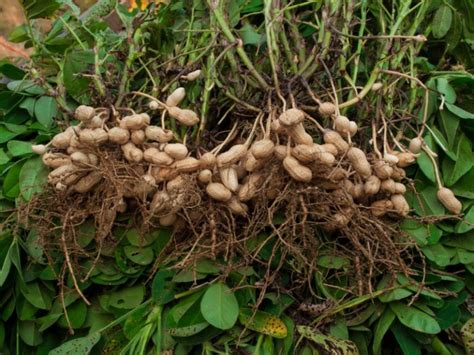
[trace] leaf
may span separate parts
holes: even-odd
[[[429,245],[421,248],[421,249],[427,258],[432,261],[436,264],[442,267],[450,265],[451,260],[456,254],[454,248],[447,248],[440,243],[437,244]]]
[[[320,266],[330,269],[340,269],[349,265],[349,261],[345,258],[344,257],[332,256],[323,255],[318,257],[317,264]]]
[[[52,300],[50,296],[44,291],[38,282],[26,283],[28,284],[21,285],[21,290],[23,295],[31,304],[40,309],[49,310],[52,304]]]
[[[455,195],[472,199],[474,199],[474,187],[473,189],[474,183],[473,185],[474,177],[474,168],[470,168],[472,169],[468,172],[455,183],[451,188]]]
[[[41,124],[47,128],[51,127],[53,120],[57,113],[57,105],[55,100],[53,97],[45,96],[41,96],[36,102],[34,107],[35,113],[36,118]]]
[[[434,318],[419,310],[414,307],[410,307],[400,302],[395,302],[390,304],[392,310],[402,324],[412,329],[423,333],[432,334],[438,334],[441,330],[440,326]]]
[[[225,330],[233,327],[237,320],[239,315],[239,306],[235,296],[228,286],[221,283],[217,283],[210,286],[205,292],[201,301],[201,312],[207,322],[208,322],[216,328]]]
[[[298,332],[304,337],[314,342],[321,348],[323,353],[333,354],[348,355],[358,355],[359,353],[358,349],[352,341],[339,339],[331,336],[325,335],[315,330],[308,326],[297,326]]]
[[[390,302],[403,299],[412,295],[411,291],[407,289],[402,287],[398,287],[379,296],[380,301],[384,303]],[[399,284],[396,280],[390,285],[390,275],[385,275],[382,279],[377,286],[377,290],[383,290],[389,288],[393,286],[399,286]]]
[[[41,192],[43,187],[47,181],[47,177],[49,172],[47,168],[42,162],[40,157],[28,159],[21,169],[19,176],[19,184],[21,193],[23,197],[28,202],[34,194]]]
[[[470,140],[463,133],[458,141],[456,153],[456,161],[453,168],[445,168],[443,163],[443,178],[447,186],[451,186],[455,183],[464,175],[474,166],[474,160],[472,152],[472,148]]]
[[[465,349],[467,354],[472,354],[474,351],[474,318],[470,318],[463,326],[460,331]]]
[[[207,322],[201,322],[203,323],[199,323],[187,326],[176,328],[170,328],[168,329],[168,333],[173,336],[182,337],[188,337],[196,334],[209,327],[209,323]]]
[[[34,82],[30,80],[16,80],[8,83],[7,86],[8,89],[14,92],[31,94],[34,95],[43,95],[45,92],[45,90]]]
[[[9,151],[14,157],[29,154],[33,153],[32,152],[32,143],[29,142],[12,140],[7,143],[7,147]]]
[[[414,337],[408,332],[407,328],[403,327],[399,322],[395,322],[390,329],[394,335],[404,355],[421,355],[421,347]]]
[[[442,330],[446,330],[458,322],[461,316],[461,312],[457,304],[451,301],[447,301],[440,309],[435,310],[436,318]]]
[[[448,32],[451,26],[452,22],[452,18],[453,16],[451,8],[445,5],[441,5],[436,12],[433,19],[432,24],[432,28],[433,36],[438,39],[444,37]]]
[[[50,351],[48,355],[86,355],[90,353],[92,349],[99,341],[101,337],[101,333],[95,332],[84,337],[73,339]]]
[[[22,0],[23,6],[25,11],[28,18],[33,19],[38,18],[47,17],[53,14],[61,5],[55,0],[44,0],[40,1],[32,0]]]
[[[439,111],[440,117],[439,121],[447,139],[449,149],[453,149],[456,141],[455,137],[456,137],[460,121],[459,117],[446,110]]]
[[[374,338],[372,346],[372,350],[374,354],[380,354],[383,339],[386,333],[395,319],[395,315],[390,308],[386,308],[384,312],[378,321],[376,327],[375,326]]]
[[[144,296],[145,290],[143,285],[139,285],[128,288],[109,294],[108,305],[120,309],[130,309],[134,308],[138,306],[142,303]]]
[[[58,321],[58,325],[64,328],[68,328],[69,324],[73,329],[78,329],[82,327],[86,319],[87,315],[87,306],[82,300],[78,300],[68,307],[67,308],[67,312],[69,323],[63,314]]]
[[[445,102],[453,104],[456,102],[456,93],[453,87],[451,86],[446,78],[438,78],[437,80],[436,78],[437,87],[438,91],[442,93],[444,97],[445,101]]]
[[[459,234],[465,233],[473,229],[474,229],[474,206],[472,206],[465,215],[463,219],[463,220],[458,222],[455,228],[455,232]]]
[[[90,101],[89,90],[90,79],[82,76],[81,73],[86,72],[89,66],[94,63],[94,54],[92,50],[84,51],[79,51],[76,49],[67,52],[64,58],[63,77],[64,84],[68,93],[78,101],[86,104]]]
[[[448,103],[445,104],[445,105],[448,109],[452,113],[461,118],[466,119],[474,119],[474,114],[467,111],[455,105]]]
[[[445,210],[443,205],[439,201],[437,198],[437,188],[433,186],[429,186],[420,191],[419,200],[414,198],[414,206],[416,211],[420,216],[433,215],[444,215]],[[421,202],[421,205],[418,203]]]
[[[42,336],[37,327],[35,322],[33,321],[20,321],[19,324],[19,334],[21,338],[27,345],[35,347],[42,343]]]
[[[428,156],[424,151],[422,151],[417,159],[417,163],[423,173],[427,178],[433,182],[436,182],[434,169],[431,160]],[[428,134],[424,137],[424,141],[428,147],[429,147],[436,152],[434,148],[434,141],[432,135],[430,134],[432,133]]]
[[[285,324],[282,320],[275,316],[271,314],[265,312],[259,311],[254,311],[248,308],[241,308],[239,315],[239,321],[247,328],[254,331],[277,338],[287,338],[288,330]]]
[[[159,270],[156,274],[153,280],[152,285],[152,297],[153,301],[159,305],[163,305],[169,303],[174,299],[175,291],[175,283],[171,282],[171,280],[175,273],[174,271],[165,269],[166,270]]]
[[[132,246],[125,246],[124,248],[124,252],[128,259],[137,264],[143,266],[148,265],[153,262],[154,256],[153,250],[150,248],[143,248]]]

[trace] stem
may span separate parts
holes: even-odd
[[[236,38],[232,33],[227,23],[221,10],[218,6],[211,4],[211,0],[208,0],[209,5],[222,31],[229,41],[233,43],[238,42],[236,49],[241,59],[252,75],[258,82],[263,89],[268,90],[269,86],[263,78],[257,71],[251,61],[242,47],[241,40]]]
[[[438,188],[439,189],[443,187],[440,176],[438,166],[434,157],[431,151],[432,150],[427,149],[427,147],[423,146],[422,145],[422,149],[427,155],[430,159],[432,163],[435,175],[435,177]]]

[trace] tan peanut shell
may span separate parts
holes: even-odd
[[[319,153],[316,147],[316,145],[311,145],[299,144],[294,147],[291,151],[291,155],[303,163],[308,163],[314,161],[316,158],[316,154]]]
[[[177,214],[173,213],[169,213],[171,214],[168,214],[159,218],[159,224],[162,226],[167,227],[171,226],[175,224],[178,218]]]
[[[288,127],[300,124],[304,119],[304,114],[301,110],[294,108],[292,108],[287,110],[280,115],[278,119],[283,126]]]
[[[329,143],[334,145],[337,149],[339,153],[339,154],[343,154],[347,152],[349,149],[349,145],[337,132],[330,130],[326,130],[324,133],[323,138],[325,143]]]
[[[410,152],[403,152],[398,154],[397,155],[397,156],[399,160],[397,164],[398,167],[404,168],[409,166],[413,164],[416,160],[416,158],[414,154]]]
[[[267,158],[273,154],[275,144],[274,144],[272,140],[268,139],[263,139],[261,140],[255,141],[252,145],[250,149],[251,152],[256,159],[263,159]]]
[[[341,116],[337,116],[334,120],[334,127],[336,131],[342,134],[346,134],[349,133],[350,125],[350,123],[349,119],[345,116],[339,115]]]
[[[170,198],[169,194],[165,191],[157,191],[153,196],[152,200],[150,204],[150,210],[156,213],[163,211],[166,207],[170,200]]]
[[[382,200],[374,201],[371,205],[371,212],[374,216],[379,217],[383,216],[384,215],[388,212],[394,208],[393,204],[391,200],[386,199]]]
[[[200,158],[201,166],[203,168],[212,168],[215,166],[216,162],[216,156],[213,154],[209,152],[205,152]]]
[[[168,97],[165,102],[167,106],[174,107],[180,104],[183,99],[185,98],[186,94],[186,92],[184,88],[182,87],[178,87],[180,88],[175,89]]]
[[[392,166],[398,164],[399,160],[398,156],[394,154],[392,154],[388,153],[384,155],[384,161],[388,163],[388,164]]]
[[[443,187],[441,187],[437,192],[437,197],[438,199],[445,208],[452,213],[457,214],[461,213],[462,209],[462,203],[455,197],[454,193],[450,189]]]
[[[186,157],[185,159],[179,160],[174,163],[174,166],[178,172],[183,173],[187,173],[196,172],[200,167],[200,161],[197,159],[193,157]]]
[[[189,81],[193,81],[197,79],[198,79],[201,74],[202,71],[199,69],[182,76],[180,77],[183,79]]]
[[[212,171],[208,169],[204,169],[199,172],[198,177],[199,182],[203,183],[207,183],[206,184],[212,181],[212,175],[213,177]]]
[[[71,162],[70,156],[60,153],[46,153],[42,156],[42,160],[45,165],[54,169],[64,165],[70,164]]]
[[[89,158],[87,154],[80,151],[76,151],[70,155],[70,158],[73,163],[80,166],[82,164],[89,164]]]
[[[215,200],[224,202],[228,201],[232,198],[232,194],[231,191],[226,188],[223,184],[219,183],[209,183],[206,188],[207,193],[211,198]]]
[[[246,145],[242,144],[238,144],[233,146],[227,151],[218,155],[216,158],[217,165],[218,167],[222,167],[229,166],[236,163],[237,162],[245,156],[247,152],[247,148]]]
[[[179,160],[184,159],[188,154],[188,150],[186,146],[186,145],[179,143],[170,143],[165,146],[164,151],[166,153],[171,157],[174,159]]]
[[[279,160],[283,160],[287,155],[287,151],[289,151],[290,155],[292,149],[287,147],[286,145],[276,145],[274,151],[274,156]]]
[[[130,142],[120,147],[122,150],[126,159],[131,162],[141,162],[143,159],[143,151],[136,147],[133,143]]]
[[[232,197],[227,203],[227,205],[231,211],[235,214],[240,215],[246,215],[248,211],[248,206],[237,199],[238,198]]]
[[[402,195],[406,193],[406,186],[404,184],[397,182],[395,184],[395,189],[394,193],[398,194],[402,194]]]
[[[250,150],[243,159],[242,163],[242,167],[247,171],[249,172],[253,172],[263,167],[265,163],[265,160],[261,159],[262,160],[257,160],[254,156]]]
[[[373,164],[373,168],[375,175],[377,175],[382,180],[390,178],[393,172],[393,169],[386,161],[382,160],[378,160]]]
[[[411,140],[410,139],[409,147],[409,151],[414,154],[417,154],[421,152],[423,141],[421,138],[417,137],[416,137]]]
[[[147,126],[145,130],[145,135],[148,140],[155,141],[161,143],[166,143],[171,141],[174,137],[173,132],[170,130],[164,129],[160,127],[156,126]]]
[[[219,173],[221,180],[222,184],[228,189],[233,192],[235,192],[238,190],[239,184],[238,178],[237,171],[235,167],[229,167],[225,168],[221,168],[219,169]]]
[[[240,187],[237,195],[240,201],[248,201],[256,195],[262,184],[265,176],[261,173],[253,173],[245,178],[244,182]]]
[[[136,145],[140,145],[144,143],[146,139],[144,130],[133,130],[131,134],[131,141]]]
[[[72,137],[72,134],[67,132],[63,132],[54,136],[51,142],[52,145],[56,148],[62,149],[66,149],[69,145]]]
[[[369,195],[374,195],[378,193],[380,189],[381,185],[381,181],[380,180],[377,176],[373,175],[372,174],[366,181],[364,185],[364,190],[365,194]]]
[[[319,146],[325,151],[333,155],[333,156],[337,156],[338,155],[338,151],[337,147],[333,144],[329,143],[325,143]]]
[[[126,129],[118,127],[112,127],[108,132],[108,138],[111,142],[123,145],[124,144],[125,144],[129,141],[130,137],[130,133],[128,129]]]
[[[358,126],[356,122],[354,121],[350,121],[349,123],[348,130],[351,137],[355,135],[358,131]]]
[[[198,123],[200,120],[198,116],[194,111],[187,109],[181,109],[177,107],[170,107],[168,110],[169,115],[174,118],[182,124],[186,126],[192,126]]]
[[[372,174],[372,169],[370,163],[369,163],[365,154],[361,149],[355,147],[351,147],[347,153],[347,157],[351,163],[351,164],[354,169],[361,177],[366,178],[370,177]]]
[[[392,194],[396,192],[396,183],[393,179],[389,178],[390,179],[383,180],[381,184],[381,189],[384,191]]]
[[[365,185],[361,183],[356,183],[358,184],[355,184],[350,192],[353,198],[355,199],[359,199],[363,197],[365,193]]]
[[[324,102],[319,105],[318,112],[323,116],[329,116],[335,113],[336,111],[336,107],[333,103],[329,102]]]
[[[313,140],[312,136],[308,134],[305,130],[304,126],[300,123],[290,127],[287,129],[288,133],[292,139],[293,139],[296,144],[302,144],[311,145],[313,144]]]
[[[135,115],[131,115],[123,117],[120,122],[120,127],[125,129],[134,130],[142,129],[146,127],[149,123],[150,122],[149,117],[148,115],[148,119],[144,114],[133,114]]]
[[[312,180],[312,171],[308,168],[299,163],[298,160],[291,156],[287,156],[283,161],[283,166],[290,176],[295,180],[302,182],[308,182]]]
[[[408,203],[403,195],[399,194],[395,194],[391,196],[391,201],[393,205],[394,210],[399,214],[402,216],[404,216],[408,215],[410,209]]]
[[[92,107],[84,105],[79,105],[76,109],[74,113],[74,117],[78,120],[83,122],[87,122],[91,120],[94,117],[95,113],[95,109]]]
[[[144,160],[150,163],[155,164],[159,166],[167,166],[171,165],[174,161],[175,160],[166,153],[160,151],[156,148],[152,147],[153,148],[149,148],[144,151]]]
[[[38,144],[40,145],[32,145],[31,150],[32,148],[32,152],[39,155],[43,155],[47,150],[46,146],[42,144]]]
[[[102,176],[100,172],[94,171],[96,172],[92,172],[78,180],[73,187],[76,192],[80,193],[84,193],[88,192],[102,180]]]

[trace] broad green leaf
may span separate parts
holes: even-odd
[[[392,287],[396,287],[392,290],[382,294],[379,297],[380,301],[385,303],[403,299],[412,295],[413,293],[409,290],[403,287],[398,287],[396,286],[400,286],[396,279],[391,283],[391,275],[385,275],[382,279],[377,286],[377,290],[383,290]]]
[[[235,296],[228,286],[221,283],[217,283],[210,286],[205,292],[201,301],[201,312],[206,320],[208,322],[216,328],[225,330],[233,327],[237,320],[239,315],[239,306]]]
[[[470,232],[463,235],[452,235],[448,237],[444,237],[443,240],[443,245],[459,248],[467,250],[472,251],[474,252],[474,232]]]
[[[41,192],[43,187],[47,181],[47,177],[49,172],[46,166],[42,162],[41,157],[36,157],[28,160],[23,166],[19,174],[19,185],[21,193],[23,197],[28,202],[34,194]]]
[[[128,259],[137,264],[143,266],[148,265],[153,262],[154,258],[153,250],[151,248],[147,247],[148,248],[142,248],[128,245],[130,246],[124,246],[124,252]]]
[[[433,138],[433,139],[436,143],[451,159],[456,160],[456,155],[450,148],[448,142],[444,136],[438,129],[438,128],[434,126],[430,128],[427,127],[431,134]]]
[[[53,124],[53,119],[57,113],[57,105],[55,99],[52,97],[46,96],[42,96],[36,101],[35,108],[35,115],[38,121],[44,126],[48,128]]]
[[[418,157],[417,159],[417,163],[419,166],[421,170],[426,177],[433,182],[436,182],[434,170],[433,165],[431,160],[428,156],[423,150]],[[431,132],[424,137],[424,141],[432,150],[436,152],[434,141]]]
[[[182,337],[188,337],[196,334],[209,327],[209,323],[207,322],[203,322],[201,323],[193,324],[193,325],[176,328],[170,328],[168,329],[168,333],[173,336]]]
[[[21,133],[12,132],[4,127],[2,126],[0,126],[0,144],[3,143],[10,141],[12,139],[20,134]]]
[[[437,196],[437,188],[434,186],[429,186],[419,192],[419,198],[414,199],[414,207],[416,211],[420,216],[433,215],[444,215],[445,210],[443,205],[438,201]]]
[[[467,354],[472,354],[474,351],[474,318],[470,318],[463,326],[461,329],[461,334],[465,349]]]
[[[386,308],[382,315],[377,322],[377,325],[375,326],[374,339],[372,345],[372,350],[374,354],[380,354],[381,352],[383,339],[386,333],[395,319],[395,315],[390,308]]]
[[[442,267],[450,265],[451,260],[456,254],[456,250],[453,248],[448,248],[444,246],[440,243],[436,244],[422,247],[421,249],[427,258],[432,261],[436,264]]]
[[[254,27],[250,24],[246,23],[239,31],[241,39],[242,39],[244,45],[257,45],[261,43],[262,39],[262,35],[256,31]]]
[[[444,37],[448,32],[451,27],[453,14],[451,8],[446,5],[441,5],[437,10],[433,19],[432,28],[433,36],[438,39]]]
[[[130,244],[134,246],[141,247],[145,247],[149,245],[155,240],[156,236],[156,232],[150,233],[145,234],[142,236],[137,228],[130,228],[125,234],[125,235]]]
[[[460,234],[465,233],[473,229],[474,229],[474,207],[471,207],[464,217],[462,221],[460,221],[457,223],[455,231]]]
[[[259,311],[254,311],[248,308],[241,308],[239,315],[239,321],[247,328],[254,331],[277,338],[284,338],[288,335],[288,330],[284,322],[279,318],[271,314],[265,312]]]
[[[10,157],[6,154],[2,148],[0,148],[0,165],[3,165],[9,162],[10,161]]]
[[[88,355],[91,351],[94,346],[98,343],[101,337],[101,333],[96,332],[83,337],[74,339],[69,341],[54,349],[49,352],[49,355],[66,355],[64,354],[73,355]]]
[[[449,111],[455,115],[463,119],[474,119],[474,114],[467,111],[457,106],[452,104],[447,103],[445,104]]]
[[[393,323],[390,329],[394,335],[404,355],[421,355],[421,345],[417,342],[415,337],[412,336],[407,328],[403,326],[398,321]]]
[[[78,101],[86,104],[90,101],[89,90],[90,79],[82,76],[81,73],[88,71],[90,65],[94,64],[94,54],[92,50],[82,51],[75,49],[67,52],[64,58],[63,81],[68,93]]]
[[[113,307],[120,309],[131,309],[136,307],[142,303],[144,298],[145,290],[143,285],[139,285],[120,290],[109,294],[108,304]]]
[[[15,43],[20,43],[28,40],[29,39],[28,28],[25,24],[16,27],[9,33],[8,38],[9,41]],[[12,79],[20,80],[24,77],[23,76],[21,77],[14,78]]]
[[[458,196],[465,197],[467,198],[474,199],[474,168],[470,168],[472,169],[468,172],[455,183],[451,188],[457,197]]]
[[[174,288],[176,283],[171,282],[172,277],[174,276],[175,272],[171,270],[164,269],[157,272],[153,280],[152,285],[152,299],[159,305],[163,305],[170,302],[174,299],[175,292]]]
[[[460,138],[457,145],[456,152],[456,161],[453,168],[451,164],[445,165],[443,160],[443,179],[447,186],[451,186],[455,183],[464,175],[474,166],[474,157],[472,151],[472,146],[470,140],[463,134]]]
[[[32,144],[31,142],[21,141],[12,140],[7,143],[8,150],[14,157],[29,154],[33,153],[32,152]]]
[[[31,116],[33,116],[35,107],[36,99],[32,97],[26,97],[21,103],[19,107],[23,108],[29,112],[27,113]]]
[[[441,331],[440,326],[434,318],[412,306],[412,308],[403,303],[399,302],[395,302],[390,304],[392,310],[395,314],[400,322],[407,327],[420,332],[430,334],[436,334]]]
[[[47,17],[53,14],[60,6],[59,2],[55,0],[44,0],[40,1],[32,0],[24,0],[22,1],[27,17],[30,19],[40,18]]]
[[[359,353],[358,349],[352,341],[339,339],[331,336],[325,335],[315,330],[308,326],[297,326],[298,332],[304,337],[312,341],[318,345],[323,351],[323,353],[337,354],[344,355],[358,355]]]
[[[19,324],[19,334],[22,340],[28,345],[34,347],[39,345],[43,341],[42,336],[37,327],[35,322],[33,321],[20,321]]]
[[[439,309],[435,310],[436,318],[439,324],[441,329],[444,330],[449,328],[459,321],[461,316],[461,312],[458,306],[455,302],[449,301],[444,304],[444,306]]]
[[[456,93],[454,89],[449,83],[449,82],[445,77],[436,79],[437,87],[438,91],[442,93],[444,97],[445,101],[445,102],[453,104],[456,102]]]
[[[21,286],[21,290],[23,295],[31,304],[40,309],[49,310],[52,304],[52,300],[48,293],[42,288],[38,282],[31,282]]]
[[[453,114],[447,110],[439,110],[440,117],[439,121],[446,137],[448,144],[449,149],[453,149],[456,142],[456,137],[458,129],[460,122],[460,118]]]
[[[77,329],[82,327],[86,319],[87,315],[87,306],[82,300],[78,300],[68,307],[67,308],[67,312],[69,323],[66,319],[64,315],[58,320],[58,325],[64,328],[68,328],[70,323],[70,325],[73,329]]]
[[[343,257],[335,256],[329,256],[323,255],[318,257],[317,264],[320,266],[330,269],[340,269],[349,265],[349,260]]]

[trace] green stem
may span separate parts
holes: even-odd
[[[258,82],[263,89],[267,90],[270,88],[264,79],[257,71],[240,43],[236,47],[237,52],[244,64],[248,69],[252,75]],[[236,38],[232,33],[230,28],[224,18],[224,16],[221,10],[218,6],[213,5],[210,0],[208,0],[209,5],[220,27],[224,34],[230,42],[234,43],[238,42]]]
[[[103,333],[103,332],[116,326],[121,323],[128,318],[133,314],[149,305],[152,301],[151,298],[140,305],[136,307],[130,311],[121,316],[104,327],[95,332],[99,333]]]

